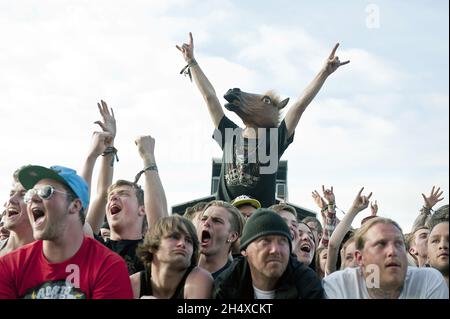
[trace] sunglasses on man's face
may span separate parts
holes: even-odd
[[[40,185],[27,191],[24,197],[24,202],[28,205],[31,201],[33,196],[35,195],[39,196],[42,200],[49,200],[55,192],[61,193],[64,194],[69,194],[66,192],[60,191],[55,189],[53,186],[49,185]]]

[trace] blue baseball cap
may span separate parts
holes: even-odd
[[[51,179],[59,182],[67,186],[81,200],[83,208],[86,209],[89,203],[89,190],[86,181],[80,176],[79,176],[75,170],[61,166],[52,166],[48,168],[42,166],[28,165],[21,169],[18,174],[18,178],[23,187],[27,190],[32,189],[41,179]]]

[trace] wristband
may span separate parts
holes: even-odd
[[[106,156],[110,154],[114,154],[114,155],[111,160],[110,166],[112,167],[114,164],[114,163],[115,158],[118,163],[119,159],[117,154],[118,150],[114,147],[112,146],[108,146],[110,147],[106,147],[106,148],[102,154],[102,156]]]
[[[135,179],[134,183],[137,184],[142,174],[146,171],[154,171],[158,172],[158,169],[156,164],[154,162],[136,174]]]

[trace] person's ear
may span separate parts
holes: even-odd
[[[70,203],[68,208],[69,214],[78,214],[82,208],[82,204],[80,199],[78,198],[76,199],[75,199]]]
[[[146,206],[143,205],[139,206],[138,215],[139,216],[144,216],[146,215],[145,211],[145,207]]]
[[[410,247],[408,251],[411,255],[417,256],[418,255],[418,251],[413,247]]]
[[[228,237],[227,242],[229,242],[234,243],[239,237],[238,233],[236,232],[232,232]]]
[[[359,250],[355,250],[354,256],[356,261],[356,263],[358,266],[362,266],[362,254]]]
[[[247,256],[246,250],[241,250],[241,255],[245,256],[246,258]]]

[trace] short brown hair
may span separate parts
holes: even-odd
[[[119,187],[122,186],[128,186],[134,189],[135,193],[138,203],[139,206],[144,206],[144,192],[140,186],[136,183],[131,182],[126,180],[123,180],[119,179],[113,184],[109,186],[107,192],[108,194],[114,190],[114,189]],[[144,235],[148,227],[147,217],[145,216],[143,220],[141,231]]]
[[[444,205],[437,209],[430,219],[427,224],[428,228],[431,234],[431,232],[435,226],[441,223],[447,222],[448,224],[449,220],[449,205]]]
[[[143,242],[139,245],[136,251],[137,255],[147,267],[150,267],[153,258],[153,254],[159,249],[162,239],[165,235],[176,232],[189,236],[192,240],[193,246],[193,253],[191,259],[191,266],[197,265],[199,252],[199,242],[195,228],[191,221],[183,216],[175,215],[171,215],[160,219],[150,227],[144,238]]]
[[[209,203],[206,202],[198,202],[193,206],[187,207],[183,215],[184,217],[189,219],[192,221],[194,217],[198,213],[203,211],[205,206]]]
[[[207,202],[199,202],[195,204],[192,208],[194,211],[195,212],[200,211],[200,212],[204,210],[205,206],[209,203]]]
[[[309,222],[313,222],[315,223],[317,227],[316,232],[317,230],[318,235],[323,233],[323,229],[322,225],[319,220],[315,217],[311,216],[306,216],[302,221],[303,223],[308,224]]]
[[[426,226],[420,226],[415,228],[408,234],[404,234],[405,241],[407,250],[409,250],[409,247],[410,249],[412,245],[415,240],[416,236],[416,232],[423,229],[430,229]]]
[[[144,192],[141,187],[137,184],[126,180],[123,180],[119,179],[113,184],[109,186],[107,192],[108,194],[114,190],[116,188],[122,186],[128,186],[134,189],[136,197],[137,197],[138,203],[140,206],[144,205]]]
[[[295,216],[296,219],[298,219],[297,216],[297,212],[295,208],[294,207],[284,203],[278,203],[280,204],[275,204],[269,207],[269,208],[278,214],[283,210],[291,213]]]
[[[210,207],[216,206],[218,207],[222,207],[228,210],[228,211],[232,217],[232,218],[229,219],[232,231],[236,231],[237,232],[239,237],[242,235],[242,231],[245,223],[245,219],[241,212],[235,207],[231,204],[227,202],[219,200],[214,200],[210,202],[204,207],[202,214]]]
[[[403,233],[400,226],[394,221],[388,218],[381,217],[377,217],[369,220],[360,227],[356,232],[354,236],[355,240],[355,248],[358,250],[363,250],[366,240],[365,236],[368,230],[373,226],[377,224],[390,224],[397,228],[400,232],[402,235],[403,240]]]

